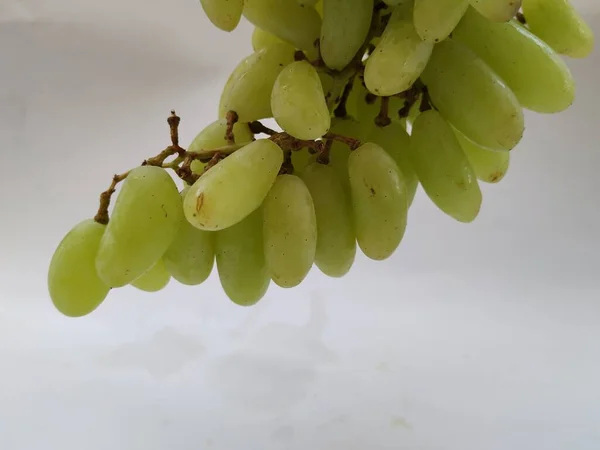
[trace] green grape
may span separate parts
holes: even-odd
[[[323,0],[318,0],[315,5],[315,9],[321,18],[323,18]]]
[[[353,211],[358,244],[365,255],[373,260],[383,260],[391,256],[401,242],[406,227],[408,203],[405,184],[401,174],[394,160],[380,147],[373,143],[367,143],[351,153],[348,162],[348,167],[352,198]]]
[[[299,4],[304,6],[315,7],[315,6],[319,0],[296,0]]]
[[[198,285],[204,282],[210,274],[213,268],[215,251],[214,248],[214,233],[210,231],[206,231],[198,229],[192,225],[186,220],[182,220],[174,239],[163,257],[165,266],[170,275],[179,282],[186,285]],[[184,200],[189,189],[187,188],[180,193]]]
[[[99,277],[96,271],[95,260],[106,226],[89,219],[82,222],[75,226],[62,240],[55,251],[49,266],[48,279],[48,286],[51,299],[57,310],[68,317],[79,317],[87,315],[96,309],[106,297],[110,289]]]
[[[421,184],[429,197],[442,211],[457,220],[463,222],[472,222],[478,214],[480,209],[482,198],[476,176],[451,127],[437,111],[430,110],[420,114],[413,125],[410,150],[413,166]]]
[[[523,0],[523,11],[530,31],[539,37],[557,52],[575,58],[585,58],[591,53],[594,47],[594,34],[590,27],[578,13],[568,0]]]
[[[482,15],[492,22],[506,22],[515,17],[521,6],[521,0],[470,0],[471,5]]]
[[[381,40],[372,54],[367,60],[365,68],[364,79],[367,89],[374,94],[381,96],[390,96],[407,90],[417,79],[425,68],[432,52],[433,44],[422,40],[417,33],[412,22],[412,0],[395,8],[382,36]]]
[[[408,204],[410,206],[414,199],[418,185],[418,178],[412,166],[410,155],[410,137],[400,123],[393,122],[385,127],[374,127],[365,141],[374,143],[384,149],[395,161],[401,174],[405,184]]]
[[[260,207],[243,220],[229,228],[215,232],[216,240],[215,245],[217,266],[221,284],[226,294],[234,303],[244,306],[249,306],[258,302],[267,291],[270,281],[266,266],[263,244],[262,215]]]
[[[302,179],[305,183],[312,197],[315,209],[317,229],[317,243],[315,257],[315,264],[325,274],[332,277],[341,277],[349,271],[354,261],[356,250],[355,235],[350,200],[337,175],[332,167],[313,161],[302,174]]]
[[[186,219],[194,226],[202,230],[213,231],[224,229],[240,221],[260,206],[276,178],[283,161],[283,152],[278,145],[267,139],[259,139],[249,144],[225,158],[202,175],[188,191],[183,202],[183,207]]]
[[[512,90],[523,107],[540,113],[552,113],[564,110],[572,104],[575,94],[574,81],[567,66],[560,57],[545,43],[516,22],[498,23],[490,22],[471,7],[453,33],[453,38],[467,46],[492,68]]]
[[[295,138],[306,140],[312,140],[323,136],[328,130],[330,126],[330,114],[324,96],[322,85],[316,70],[308,61],[298,61],[288,65],[279,75],[274,85],[271,100],[271,108],[275,119],[280,127]]]
[[[252,46],[254,51],[257,51],[275,44],[282,44],[289,45],[272,34],[257,27],[255,27],[252,36]]]
[[[391,6],[396,6],[401,4],[405,2],[407,0],[384,0],[384,3]]]
[[[224,31],[230,32],[236,28],[240,21],[244,4],[244,0],[200,0],[200,1],[205,13],[211,22],[217,27]]]
[[[495,150],[511,150],[520,140],[524,131],[524,119],[522,109],[515,95],[505,83],[488,65],[469,49],[451,38],[436,45],[429,63],[422,76],[434,105],[447,120],[467,137],[482,146]]]
[[[120,287],[129,284],[151,268],[162,256],[173,241],[182,219],[182,202],[174,181],[164,169],[151,166],[142,166],[132,170],[124,182],[114,206],[110,221],[102,238],[96,260],[96,268],[101,279],[110,287]]]
[[[289,288],[299,285],[307,275],[314,261],[316,251],[317,227],[313,202],[309,191],[304,183],[299,177],[292,175],[281,175],[277,179],[265,200],[263,207],[263,218],[264,250],[267,267],[272,280],[280,287]]]
[[[275,44],[256,52],[242,61],[231,74],[227,81],[220,99],[219,116],[224,119],[228,111],[236,111],[240,122],[247,122],[272,117],[271,106],[271,93],[276,80],[283,68],[294,61],[294,50],[287,44]]]
[[[363,44],[370,28],[373,9],[373,0],[323,0],[323,21],[321,29],[320,49],[323,60],[328,67],[335,70],[342,70],[349,64]]]
[[[171,277],[165,266],[165,264],[162,259],[159,259],[150,269],[131,283],[132,286],[140,290],[147,292],[157,292],[165,288],[168,284],[171,278]]]
[[[195,160],[191,162],[190,167],[191,170],[193,174],[201,175],[204,171],[207,164],[207,163],[199,161],[200,160]]]
[[[466,10],[469,4],[469,0],[415,0],[413,19],[416,31],[424,41],[433,42],[438,42],[447,38],[459,22]]]
[[[245,0],[243,14],[250,23],[272,34],[299,49],[311,52],[315,52],[315,42],[319,39],[321,24],[321,18],[314,8],[300,5],[296,0]]]
[[[458,131],[453,129],[459,143],[468,159],[478,179],[484,182],[491,183],[498,183],[503,179],[509,167],[510,152],[495,151],[486,149],[476,144],[469,140]]]

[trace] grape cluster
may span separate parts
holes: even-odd
[[[357,246],[369,259],[385,260],[398,248],[406,227],[408,211],[419,184],[437,207],[460,222],[472,222],[479,213],[482,197],[478,181],[493,183],[501,180],[509,167],[509,153],[521,140],[524,130],[523,108],[540,113],[558,113],[574,102],[574,81],[560,54],[578,58],[587,56],[593,48],[593,33],[566,0],[200,0],[211,23],[226,31],[234,31],[243,16],[256,27],[252,36],[253,53],[237,65],[224,86],[216,121],[201,131],[185,150],[179,146],[177,115],[170,116],[171,145],[133,170],[114,177],[110,188],[101,194],[99,214],[76,225],[62,240],[51,261],[48,278],[50,295],[57,309],[70,317],[91,313],[113,288],[130,285],[150,293],[164,288],[171,278],[189,286],[203,283],[216,265],[225,294],[237,304],[250,306],[263,297],[271,281],[288,289],[301,283],[313,265],[329,277],[345,276],[354,262]],[[259,121],[273,118],[281,130],[275,131]],[[110,197],[123,182],[109,218]]]

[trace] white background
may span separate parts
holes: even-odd
[[[513,153],[511,170],[501,185],[484,187],[484,205],[476,223],[464,226],[441,214],[420,191],[403,244],[391,260],[378,263],[360,257],[349,276],[333,281],[314,271],[300,288],[286,291],[274,287],[259,305],[248,310],[234,306],[223,296],[215,273],[202,287],[186,288],[173,283],[161,293],[150,295],[127,288],[113,293],[92,316],[76,320],[64,318],[53,309],[46,290],[47,265],[57,243],[74,224],[95,214],[98,193],[108,187],[112,174],[130,168],[168,145],[167,114],[174,107],[182,118],[181,135],[183,145],[215,117],[220,91],[231,68],[251,50],[247,23],[231,35],[217,31],[205,18],[197,0],[0,0],[0,384],[0,450],[380,450],[591,450],[600,447],[600,259],[599,147],[600,53],[584,61],[568,61],[578,82],[578,99],[570,111],[554,116],[527,115],[527,135]],[[591,0],[578,2],[600,34],[600,8]]]

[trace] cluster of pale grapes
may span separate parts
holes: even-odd
[[[342,277],[350,270],[358,247],[369,258],[382,261],[394,253],[403,238],[409,209],[419,185],[438,208],[460,222],[472,222],[479,213],[482,197],[478,182],[499,182],[508,170],[510,152],[520,141],[524,131],[523,109],[546,114],[565,110],[574,101],[574,81],[560,54],[581,59],[593,49],[593,33],[566,0],[200,0],[211,23],[226,31],[234,31],[243,15],[255,28],[252,38],[253,53],[234,68],[222,91],[217,120],[201,131],[185,151],[178,143],[178,116],[169,117],[172,145],[137,168],[115,177],[109,189],[102,193],[98,215],[75,226],[62,240],[51,261],[48,278],[50,295],[57,309],[70,317],[91,313],[113,288],[130,285],[150,293],[164,288],[171,278],[189,286],[203,283],[216,265],[225,294],[236,304],[251,305],[263,297],[271,282],[287,289],[299,285],[314,265],[327,276]],[[119,182],[121,188],[109,218],[109,201]],[[267,128],[260,120],[273,118],[281,130]]]

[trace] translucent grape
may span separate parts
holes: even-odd
[[[272,34],[257,27],[255,27],[252,36],[252,46],[255,52],[275,44],[283,44],[288,45],[287,43]]]
[[[348,192],[344,190],[340,180],[332,167],[314,161],[304,170],[302,177],[312,197],[315,209],[317,228],[317,242],[315,258],[315,264],[325,274],[332,277],[341,277],[349,271],[354,261],[356,251],[355,234],[351,207]]]
[[[243,220],[229,228],[216,232],[216,261],[221,284],[226,294],[234,303],[244,306],[249,306],[258,302],[267,291],[270,281],[266,266],[263,244],[263,232],[262,211],[260,207]]]
[[[492,22],[506,22],[515,17],[521,6],[521,0],[470,0],[471,5],[482,15]]]
[[[432,42],[438,42],[447,38],[459,22],[469,5],[469,0],[415,0],[413,17],[415,28],[420,37],[425,41]]]
[[[585,58],[591,53],[594,47],[594,34],[590,27],[578,13],[568,0],[523,0],[523,11],[530,31],[539,37],[559,53],[576,58]]]
[[[263,219],[264,249],[267,268],[272,280],[280,287],[289,288],[299,285],[304,279],[310,270],[315,258],[317,238],[317,227],[313,202],[309,191],[304,183],[299,177],[292,175],[280,175],[266,198],[263,207]]]
[[[369,91],[380,96],[390,96],[407,90],[418,78],[427,64],[433,48],[433,44],[422,40],[415,30],[412,19],[412,0],[395,8],[382,36],[381,41],[366,62],[364,80]]]
[[[182,220],[174,239],[163,257],[165,267],[169,274],[179,282],[186,285],[197,285],[203,283],[209,276],[213,268],[215,252],[214,247],[214,232],[201,230],[193,226],[186,220]],[[181,195],[184,199],[189,188],[182,191]]]
[[[102,238],[96,260],[96,268],[101,279],[110,287],[120,287],[129,284],[148,270],[160,259],[172,242],[182,219],[182,202],[175,183],[164,169],[151,166],[142,166],[132,170],[124,182],[114,206],[110,221]]]
[[[219,115],[223,119],[230,110],[237,112],[240,122],[247,122],[272,117],[271,106],[271,93],[276,80],[283,68],[294,61],[294,51],[289,45],[279,44],[267,47],[253,54],[241,62],[231,74],[225,86],[220,100]]]
[[[362,46],[370,27],[373,9],[373,0],[324,0],[323,7],[323,21],[321,29],[320,48],[323,60],[328,67],[335,70],[342,70],[347,66]]]
[[[391,124],[385,127],[374,127],[365,141],[374,143],[378,145],[386,151],[395,161],[399,169],[405,184],[407,200],[409,207],[412,203],[418,186],[418,178],[412,166],[410,154],[410,137],[401,124],[392,122]]]
[[[315,42],[319,39],[321,26],[321,18],[314,8],[300,5],[296,0],[245,0],[243,14],[249,22],[262,29],[269,32],[295,47],[307,51],[315,51]]]
[[[147,292],[157,292],[165,288],[168,284],[171,278],[169,272],[168,272],[162,259],[159,259],[149,270],[131,283],[131,285],[140,290]]]
[[[544,113],[554,113],[564,110],[572,104],[575,94],[575,84],[568,67],[559,56],[545,43],[516,22],[498,23],[491,22],[470,8],[452,35],[454,39],[466,45],[488,64],[506,83],[514,93],[522,106],[531,110]]]
[[[200,0],[205,13],[211,22],[217,27],[224,31],[232,31],[236,28],[240,21],[244,4],[244,0]]]
[[[414,169],[424,190],[432,201],[444,212],[460,222],[472,222],[478,214],[480,209],[482,198],[476,176],[451,127],[436,110],[430,110],[420,114],[413,124],[410,151]]]
[[[450,123],[470,139],[484,147],[496,150],[511,150],[520,140],[524,131],[524,119],[522,109],[515,95],[500,77],[474,53],[466,47],[452,39],[448,39],[436,45],[429,63],[422,75],[434,105]]]
[[[283,153],[280,147],[268,139],[259,139],[238,150],[214,166],[198,179],[189,190],[184,199],[183,206],[186,219],[194,226],[202,230],[213,231],[224,229],[239,222],[260,206],[274,182],[283,161]]]
[[[74,227],[62,240],[55,251],[49,267],[48,278],[48,285],[50,296],[55,307],[63,314],[70,317],[80,317],[88,314],[95,310],[106,297],[110,289],[98,276],[95,265],[96,256],[106,227],[92,220],[85,220]]]
[[[292,162],[294,169],[294,174],[298,175],[302,173],[306,168],[310,162],[316,158],[316,155],[312,155],[305,149],[300,150],[292,152],[291,156]]]
[[[459,132],[454,130],[456,137],[469,161],[478,179],[484,182],[491,183],[498,183],[503,179],[509,168],[510,152],[494,151],[486,149],[472,142]]]
[[[324,96],[322,85],[316,70],[311,64],[305,61],[299,61],[288,65],[279,75],[274,85],[271,100],[273,115],[279,126],[291,135],[299,139],[312,140],[322,136],[327,132],[330,126],[330,114]]]
[[[365,255],[373,260],[383,260],[391,256],[401,242],[406,226],[408,204],[405,183],[395,162],[382,148],[373,143],[367,143],[351,153],[348,162],[348,166],[355,226],[358,244]]]

